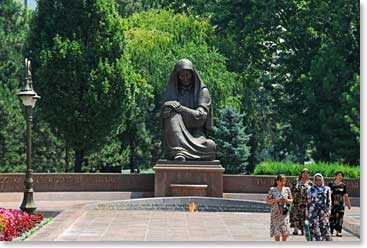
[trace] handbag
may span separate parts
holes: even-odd
[[[282,207],[278,202],[278,207],[283,215],[285,215],[289,212],[290,208],[291,207],[287,204],[283,204]]]
[[[305,239],[308,241],[312,241],[312,239],[310,231],[310,225],[308,220],[305,220],[304,225],[304,231]]]

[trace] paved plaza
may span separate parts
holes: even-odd
[[[99,202],[108,199],[115,200],[124,198],[129,199],[132,194],[120,192],[113,193],[99,192],[80,193],[78,198],[77,193],[36,193],[38,210],[52,215],[56,211],[60,211],[54,219],[25,241],[273,241],[269,236],[270,213],[226,212],[198,212],[162,211],[156,210],[152,211],[140,210],[96,210],[87,208],[86,205],[93,202]],[[12,201],[22,197],[16,193],[4,193],[0,195],[0,200],[7,196],[8,201],[1,201],[2,207],[10,207],[15,208],[19,207],[19,201]],[[345,222],[352,220],[359,226],[359,207],[354,207],[352,211],[346,210]],[[333,241],[360,241],[358,236],[344,230],[343,237],[333,237]],[[305,241],[305,237],[290,235],[289,241]],[[90,200],[94,196],[95,200]]]
[[[217,212],[197,212],[193,213],[187,212],[147,211],[117,211],[87,210],[55,239],[57,241],[269,241],[273,240],[269,237],[269,226],[270,218],[269,214],[257,213],[239,213]],[[344,238],[339,238],[335,237],[334,240],[339,241],[359,241],[359,239],[350,233],[344,232]],[[47,227],[42,231],[30,238],[28,241],[43,240],[45,234],[47,235]],[[303,241],[306,239],[302,236],[290,236],[289,241]]]

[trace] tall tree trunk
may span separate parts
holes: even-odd
[[[136,165],[135,154],[135,145],[134,141],[131,141],[130,144],[130,172],[133,173],[135,172]]]
[[[256,135],[255,131],[253,131],[248,143],[248,146],[250,146],[250,155],[248,158],[248,163],[249,163],[246,169],[247,174],[248,173],[252,173],[254,170],[256,166],[257,162],[256,156],[257,148],[257,142]]]
[[[248,132],[248,133],[252,134],[248,142],[247,146],[250,146],[250,154],[248,158],[248,164],[246,168],[246,173],[247,173],[251,174],[254,170],[256,166],[258,161],[257,162],[256,155],[258,147],[257,140],[256,125],[255,121],[250,122],[252,123],[247,124],[247,128],[246,133]],[[245,118],[244,116],[243,122],[246,127],[246,123],[247,123]]]
[[[329,162],[331,161],[330,156],[330,154],[329,150],[324,147],[324,145],[320,145],[316,146],[316,152],[317,150],[315,157],[315,159],[316,161]]]
[[[81,172],[82,164],[84,157],[84,151],[82,150],[75,150],[75,159],[74,168],[74,172]]]
[[[65,166],[64,171],[67,172],[68,172],[70,163],[70,157],[69,148],[67,144],[65,147]]]

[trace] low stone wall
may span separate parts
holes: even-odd
[[[66,192],[75,191],[73,192],[82,191],[120,191],[143,192],[154,192],[154,174],[141,174],[137,175],[133,174],[132,175],[108,173],[34,173],[33,178],[34,182],[33,186],[35,191],[40,192]],[[24,191],[24,174],[18,173],[5,173],[0,175],[0,192],[20,192]]]
[[[275,176],[262,176],[240,175],[223,175],[223,192],[228,193],[267,193],[269,189],[274,183]],[[343,181],[346,185],[349,196],[358,197],[360,196],[360,179],[344,179]],[[291,176],[287,176],[287,186],[289,187],[291,184],[298,177]],[[325,183],[326,185],[330,182],[334,180],[334,178],[325,178]]]
[[[34,190],[38,192],[53,192],[108,191],[150,192],[154,192],[154,174],[131,174],[97,173],[33,173],[34,186]],[[269,188],[274,184],[274,176],[260,176],[238,175],[223,175],[223,193],[267,193]],[[24,192],[24,179],[25,177],[23,173],[0,173],[0,192]],[[349,195],[353,197],[360,197],[360,179],[344,179]],[[288,186],[297,177],[287,177]],[[326,178],[326,183],[334,179],[332,178]]]

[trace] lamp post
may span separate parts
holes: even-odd
[[[40,97],[37,94],[33,89],[31,75],[31,65],[30,61],[26,57],[25,62],[26,74],[25,79],[25,83],[24,87],[21,92],[17,93],[17,95],[21,100],[26,109],[25,114],[27,126],[27,168],[25,180],[25,189],[24,194],[23,201],[20,207],[21,210],[29,213],[33,213],[36,209],[36,207],[33,198],[33,185],[32,172],[31,157],[32,135],[32,110],[35,106],[36,102]]]

